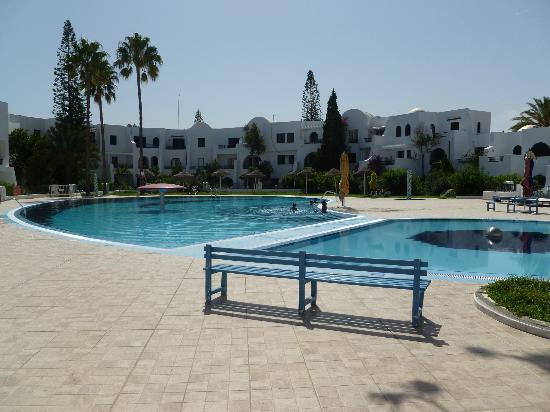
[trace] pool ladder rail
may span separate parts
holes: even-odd
[[[20,203],[18,199],[17,200],[16,196],[13,196],[13,199],[18,203],[22,210],[25,217],[26,218],[27,218],[26,211],[26,207]]]
[[[338,198],[338,197],[337,193],[333,191],[325,191],[325,192],[321,198],[321,202],[323,200],[325,200],[325,196],[328,194],[330,194],[334,195],[335,199],[336,202]]]

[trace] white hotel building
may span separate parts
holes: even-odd
[[[541,175],[550,183],[550,128],[526,128],[518,132],[490,132],[491,112],[472,110],[467,108],[433,113],[416,108],[405,114],[381,117],[353,108],[341,114],[348,126],[347,144],[349,148],[351,168],[356,167],[371,155],[380,155],[387,167],[411,169],[419,175],[421,168],[421,156],[410,140],[418,124],[443,135],[440,144],[425,156],[426,172],[431,162],[446,154],[455,168],[471,160],[475,152],[481,155],[479,165],[492,175],[510,173],[524,174],[523,154],[532,147],[537,157],[533,175]],[[240,187],[244,184],[238,177],[245,173],[250,163],[249,152],[243,141],[243,127],[221,128],[212,128],[206,123],[197,123],[187,129],[143,128],[145,169],[157,165],[162,173],[170,173],[172,167],[179,163],[184,170],[192,171],[214,161],[218,162],[234,182],[234,187]],[[270,162],[273,167],[272,179],[277,179],[291,171],[298,170],[308,165],[312,154],[320,147],[323,136],[321,121],[304,121],[272,122],[263,117],[255,117],[247,124],[257,123],[266,145],[266,152],[260,156],[262,160]],[[135,177],[138,172],[139,149],[137,127],[105,125],[106,158],[109,163],[112,180],[117,167],[127,167]],[[14,170],[7,167],[9,154],[7,144],[6,123],[10,131],[20,126],[32,133],[43,133],[54,124],[54,119],[42,119],[7,114],[7,105],[0,102],[0,160],[0,180],[10,180]],[[99,125],[96,125],[96,135],[99,141]]]

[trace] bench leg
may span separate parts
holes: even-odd
[[[418,288],[418,290],[413,290],[412,316],[412,325],[415,329],[416,328],[420,325],[421,309],[420,303],[421,301],[421,292]]]
[[[227,272],[222,272],[221,277],[221,296],[223,300],[227,299]]]
[[[317,306],[316,302],[317,300],[317,281],[315,280],[311,280],[311,305],[313,306]]]
[[[298,310],[299,314],[303,314],[305,310],[305,280],[299,279],[299,301]]]
[[[209,306],[211,304],[211,300],[212,280],[212,275],[210,270],[206,269],[205,272],[205,305]]]

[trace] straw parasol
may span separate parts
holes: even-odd
[[[219,169],[215,171],[210,175],[215,177],[219,177],[219,189],[221,192],[222,184],[222,178],[228,175],[229,175],[229,173],[222,169]]]
[[[172,176],[175,178],[182,181],[187,181],[191,182],[195,180],[195,175],[190,173],[186,171],[182,171]]]
[[[363,177],[363,194],[366,195],[366,175],[369,173],[368,164],[366,164],[363,166],[358,170],[355,173]]]
[[[308,176],[313,173],[314,173],[314,169],[311,167],[306,167],[301,170],[301,171],[296,174],[299,175],[304,175],[305,177],[305,193],[307,196],[308,190]]]
[[[328,172],[325,173],[326,176],[337,177],[341,175],[341,174],[339,170],[335,168],[331,168]],[[335,189],[335,193],[337,193],[337,186],[336,179],[334,179]]]
[[[262,179],[266,177],[267,176],[260,171],[258,170],[253,170],[253,171],[246,173],[242,176],[244,176],[247,178],[254,178],[255,183],[254,186],[255,188],[257,185],[257,183],[258,179]]]
[[[340,168],[342,176],[340,182],[340,186],[339,197],[342,203],[342,206],[344,206],[344,201],[345,197],[349,194],[349,159],[347,153],[343,152],[340,158]]]

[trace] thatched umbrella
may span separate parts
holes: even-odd
[[[172,176],[178,180],[183,181],[193,182],[195,179],[195,175],[190,173],[186,171],[182,171]]]
[[[287,176],[291,176],[293,179],[293,189],[295,189],[295,178],[298,172],[299,171],[291,171],[286,174]]]
[[[226,171],[222,169],[219,169],[215,171],[210,175],[215,177],[219,177],[219,189],[221,192],[222,184],[222,178],[230,174]]]
[[[341,176],[341,174],[339,170],[335,168],[333,168],[329,170],[329,171],[325,173],[326,176],[330,176],[335,178],[339,176]],[[337,184],[336,179],[334,179],[335,189],[335,193],[337,193]]]
[[[255,180],[254,188],[255,186],[256,188],[258,179],[262,179],[266,177],[267,176],[260,171],[258,170],[254,170],[250,172],[245,174],[244,176],[245,176],[248,178],[254,178]]]
[[[308,190],[308,176],[313,173],[314,173],[314,169],[311,167],[306,167],[301,170],[301,171],[296,174],[299,175],[304,175],[305,177],[305,193],[307,196]]]
[[[363,177],[363,194],[366,195],[366,177],[369,172],[368,165],[366,165],[364,166],[355,172],[357,174]]]

